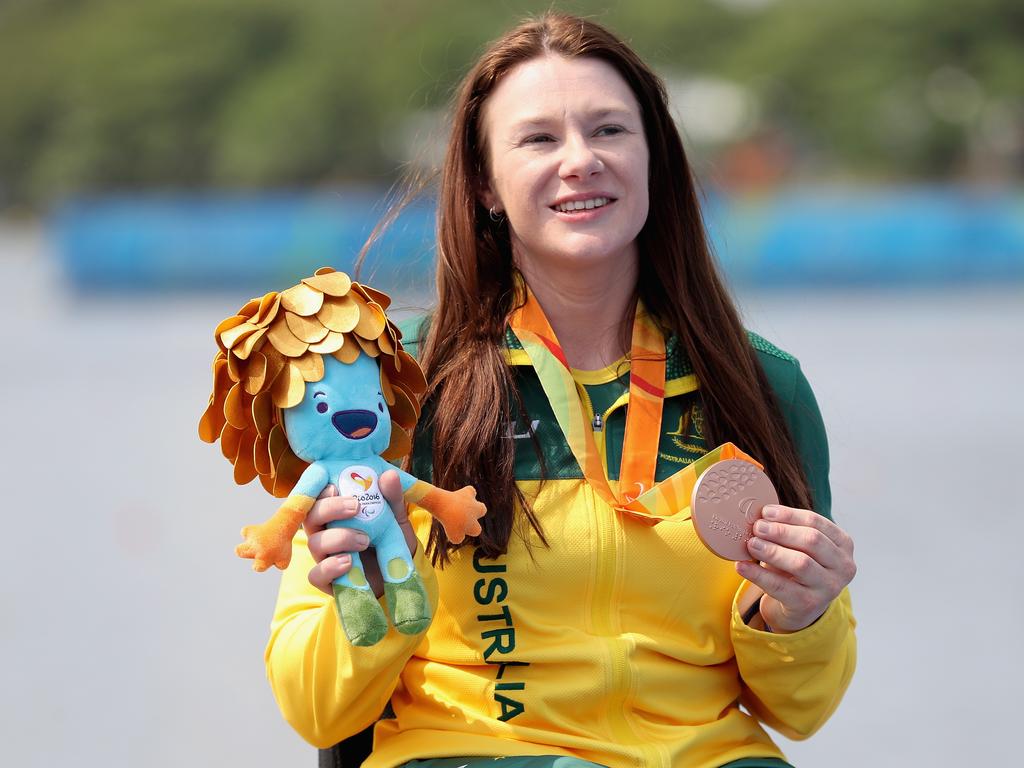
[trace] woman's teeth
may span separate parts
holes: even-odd
[[[603,207],[611,201],[607,198],[601,197],[591,199],[567,202],[556,205],[554,209],[560,212],[569,212],[578,210],[598,208]]]

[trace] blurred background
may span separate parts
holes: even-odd
[[[10,311],[0,338],[9,355],[0,384],[7,407],[0,445],[9,508],[0,616],[0,765],[315,765],[316,754],[281,721],[264,678],[262,656],[278,578],[254,573],[231,553],[241,525],[266,518],[276,505],[259,487],[235,488],[218,450],[199,442],[195,429],[209,393],[214,326],[251,296],[287,285],[324,263],[346,270],[388,205],[401,173],[428,171],[439,161],[451,88],[486,43],[527,13],[554,7],[592,16],[625,37],[663,76],[705,197],[708,227],[749,326],[798,357],[814,387],[831,434],[834,516],[857,540],[860,572],[852,588],[860,625],[860,667],[842,707],[812,741],[781,744],[797,766],[918,763],[939,766],[1009,762],[1024,668],[1015,649],[1024,626],[1015,584],[1021,507],[1016,456],[1024,419],[1020,383],[1024,376],[1024,6],[1017,0],[849,0],[720,0],[601,2],[282,0],[0,0],[0,276]],[[396,296],[399,317],[431,306],[432,206],[429,193],[406,211],[369,255],[363,277]]]

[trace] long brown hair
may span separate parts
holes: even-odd
[[[488,507],[481,534],[475,541],[487,557],[505,553],[511,533],[525,521],[543,536],[540,525],[514,482],[514,441],[503,438],[521,405],[513,372],[502,354],[507,319],[514,307],[513,260],[507,225],[491,218],[478,197],[488,181],[481,123],[483,105],[503,76],[520,63],[547,54],[601,59],[613,66],[631,88],[639,103],[651,158],[649,186],[650,214],[638,238],[639,266],[638,295],[663,327],[679,336],[699,379],[705,414],[705,434],[711,445],[732,440],[765,464],[777,485],[783,504],[811,507],[810,490],[784,419],[710,253],[695,187],[681,141],[668,110],[664,84],[629,47],[597,23],[568,15],[549,13],[517,26],[489,47],[462,82],[452,106],[453,124],[441,175],[437,219],[437,307],[419,355],[428,383],[421,428],[430,434],[434,484],[452,489],[471,483]],[[435,563],[446,561],[453,548],[435,522],[429,547]]]

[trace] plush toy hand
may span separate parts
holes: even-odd
[[[253,569],[259,572],[266,571],[272,564],[282,570],[290,563],[292,540],[314,501],[311,497],[296,494],[288,497],[271,518],[263,523],[244,527],[241,532],[244,541],[236,547],[236,554],[241,557],[254,560]]]
[[[414,500],[429,511],[442,525],[449,541],[455,544],[461,543],[466,537],[478,535],[482,530],[478,520],[486,514],[486,505],[476,500],[476,490],[469,485],[454,492],[447,491],[429,486],[430,490]]]
[[[288,566],[291,556],[291,537],[283,537],[272,519],[263,523],[245,526],[240,533],[245,540],[236,546],[236,554],[242,558],[253,559],[253,569],[259,572],[266,571],[272,564],[282,570]]]

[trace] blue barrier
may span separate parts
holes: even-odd
[[[923,285],[1024,280],[1024,193],[985,192],[956,187],[867,190],[796,188],[757,198],[732,200],[711,196],[705,207],[712,243],[733,285],[776,286]],[[73,287],[84,290],[197,290],[247,287],[256,293],[295,279],[326,263],[349,271],[362,244],[386,208],[377,191],[348,191],[330,194],[162,195],[84,199],[64,204],[47,220],[59,262]],[[433,209],[428,200],[410,206],[370,253],[366,268],[375,282],[391,286],[420,286],[432,280]]]
[[[377,191],[328,194],[277,193],[228,196],[202,194],[189,196],[152,195],[74,200],[59,207],[50,218],[47,226],[59,261],[71,285],[82,290],[189,290],[250,289],[259,293],[301,277],[326,264],[351,272],[359,251],[386,209]],[[433,205],[421,201],[409,207],[377,244],[365,270],[375,270],[385,281],[431,274],[433,255]]]
[[[737,282],[761,285],[917,285],[1024,280],[1024,195],[979,191],[963,188],[913,188],[892,190],[806,189],[785,191],[767,198],[745,202],[712,201],[707,209],[713,241],[727,271]]]

